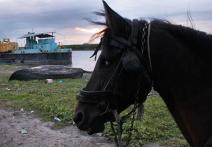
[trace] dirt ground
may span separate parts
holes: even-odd
[[[29,112],[18,111],[4,110],[0,110],[0,147],[100,147],[98,146],[105,147],[114,147],[114,145],[105,138],[97,135],[89,136],[84,132],[79,131],[75,126],[71,126],[56,130],[51,128],[53,124],[52,122],[43,122],[38,118]]]

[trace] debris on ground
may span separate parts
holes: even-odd
[[[28,133],[26,129],[21,129],[20,133],[21,131],[21,134],[27,134]]]
[[[61,119],[57,117],[54,117],[53,121],[54,119],[54,122],[61,122]]]
[[[54,82],[53,79],[47,79],[46,78],[45,83],[50,84],[52,84]]]
[[[59,83],[63,83],[64,81],[63,80],[59,80]]]
[[[20,111],[23,112],[24,110],[24,108],[21,108]]]

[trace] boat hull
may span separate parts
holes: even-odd
[[[33,65],[67,65],[72,64],[72,52],[54,52],[52,53],[27,53],[23,54],[7,53],[0,53],[0,63],[20,64]]]

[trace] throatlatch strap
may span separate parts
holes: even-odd
[[[132,21],[131,34],[129,37],[130,42],[131,41],[133,45],[137,45],[138,40],[139,26],[139,21],[136,19],[135,19]]]

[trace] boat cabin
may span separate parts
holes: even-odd
[[[63,49],[59,48],[55,40],[54,32],[45,33],[41,33],[27,32],[29,33],[19,38],[21,39],[25,39],[26,41],[25,46],[23,47],[21,47],[14,52],[18,53],[43,53],[60,52],[71,52],[71,49]]]

